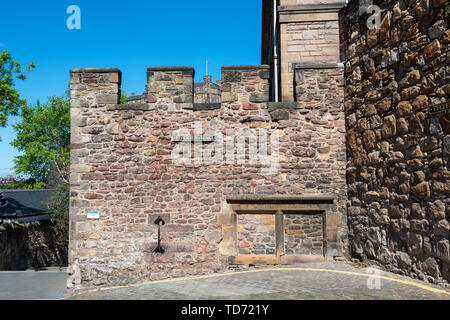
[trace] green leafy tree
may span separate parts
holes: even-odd
[[[122,90],[121,92],[120,103],[121,104],[126,104],[127,102],[128,96],[127,98],[126,92]]]
[[[57,186],[52,186],[55,192],[49,201],[48,205],[52,212],[51,219],[51,225],[53,232],[55,251],[52,256],[57,260],[53,261],[60,266],[67,264],[69,221],[69,185],[68,181],[70,157],[70,92],[68,89],[64,96],[51,96],[46,103],[42,105],[39,101],[34,105],[26,105],[21,107],[21,121],[13,126],[16,133],[16,138],[11,144],[22,153],[14,159],[16,173],[28,176],[37,183],[24,184],[23,188],[41,188],[47,179],[51,170],[56,170],[61,179]]]
[[[27,73],[32,71],[35,67],[34,63],[29,62],[24,70],[22,70],[21,64],[13,59],[9,51],[2,51],[0,54],[0,127],[5,127],[7,124],[8,117],[12,115],[18,115],[21,107],[26,105],[26,101],[20,97],[19,93],[14,88],[16,79],[25,80]]]
[[[49,202],[49,207],[53,208],[53,213],[51,217],[52,226],[54,237],[54,242],[56,251],[55,254],[56,262],[60,267],[67,264],[68,257],[69,229],[69,183],[62,182],[55,187],[55,191]]]
[[[60,97],[54,96],[49,98],[48,102],[44,104],[38,102],[34,105],[29,106],[27,105],[21,107],[21,121],[13,126],[17,138],[10,144],[23,153],[14,160],[16,173],[27,175],[39,182],[46,180],[51,168],[55,168],[63,181],[68,182],[70,155],[70,100],[67,95]]]

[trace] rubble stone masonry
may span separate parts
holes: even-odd
[[[258,263],[274,262],[275,255],[298,255],[291,259],[324,259],[342,255],[347,246],[345,164],[345,131],[342,69],[321,69],[321,79],[315,79],[314,72],[306,73],[305,79],[314,88],[309,99],[286,104],[269,102],[269,66],[229,66],[222,69],[222,102],[219,110],[197,110],[193,109],[193,69],[189,67],[148,68],[147,97],[139,103],[119,104],[121,73],[116,69],[71,69],[72,160],[71,165],[70,264],[81,269],[82,288],[140,282],[173,277],[204,274],[222,271],[239,262],[255,258]],[[249,150],[236,150],[235,155],[247,154],[245,164],[234,161],[200,162],[194,159],[181,164],[173,161],[173,151],[183,145],[172,138],[185,128],[191,135],[201,134],[236,132],[240,129],[255,130],[258,136],[279,134],[278,169],[270,175],[261,171],[263,164],[249,164]],[[158,227],[154,222],[159,216],[166,222],[161,227],[161,244],[165,254],[154,253],[158,240]],[[215,141],[203,142],[204,150],[216,150],[215,154],[222,152]],[[329,89],[319,92],[322,81],[327,75],[330,79]],[[88,211],[99,211],[99,219],[88,219]],[[199,122],[204,130],[199,133],[194,130]],[[195,144],[187,146],[195,155]],[[276,155],[269,145],[269,154],[272,158]],[[237,203],[247,201],[250,196],[253,204]],[[236,195],[244,198],[235,200]]]
[[[71,110],[72,126],[70,236],[69,263],[81,270],[81,288],[126,284],[175,277],[213,273],[246,264],[289,264],[304,261],[321,261],[349,253],[354,257],[379,264],[394,272],[439,283],[450,281],[450,180],[448,165],[450,146],[448,105],[450,65],[450,4],[448,0],[372,1],[382,10],[379,28],[367,29],[369,16],[357,0],[352,0],[338,13],[345,1],[321,0],[304,3],[299,0],[285,0],[280,3],[278,33],[282,102],[269,102],[269,79],[272,71],[268,65],[222,67],[221,102],[199,106],[194,103],[194,69],[190,67],[153,67],[148,69],[146,93],[131,103],[120,104],[121,72],[117,69],[71,69]],[[247,143],[266,139],[270,171],[266,164],[254,162],[257,152]],[[157,253],[159,228],[162,253]],[[188,141],[197,137],[205,140],[201,144]],[[154,223],[160,216],[165,223],[158,226]],[[236,147],[244,140],[244,148]]]
[[[450,280],[450,257],[449,252],[450,222],[450,172],[448,168],[450,146],[448,105],[440,105],[444,112],[434,113],[433,107],[447,102],[450,94],[450,52],[449,48],[450,36],[450,2],[445,0],[393,1],[374,1],[381,9],[381,28],[368,29],[366,25],[369,14],[360,14],[359,1],[353,0],[340,12],[341,52],[345,67],[345,106],[347,133],[347,164],[349,242],[352,255],[362,259],[376,261],[392,271],[418,278],[438,282]]]

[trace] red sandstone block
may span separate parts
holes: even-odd
[[[100,173],[88,173],[90,174],[85,174],[81,175],[81,180],[87,181],[94,180],[104,180],[104,175]]]
[[[248,104],[243,104],[243,109],[246,110],[258,110],[258,106],[259,105],[250,103]]]
[[[194,230],[194,226],[192,225],[180,225],[170,224],[164,227],[166,232],[193,232]]]

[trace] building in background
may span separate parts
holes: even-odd
[[[220,85],[212,82],[212,77],[208,75],[203,77],[203,82],[199,82],[194,84],[194,103],[199,104],[221,104],[221,94],[222,94]]]
[[[50,203],[51,198],[54,193],[54,190],[0,190],[0,271],[23,270],[30,268],[40,268],[58,265],[59,256],[56,253],[54,236],[54,232],[51,225],[50,217],[52,210]]]
[[[294,80],[295,64],[315,63],[318,68],[317,63],[325,63],[328,67],[330,62],[336,64],[340,62],[339,45],[339,10],[345,6],[346,1],[338,0],[263,0],[262,53],[262,64],[270,65],[272,74],[270,84],[271,101],[277,101],[288,102],[297,100],[294,93],[295,82]]]

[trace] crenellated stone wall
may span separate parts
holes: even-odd
[[[269,66],[227,66],[222,69],[222,103],[219,109],[195,109],[192,90],[194,70],[188,67],[148,68],[147,101],[119,105],[121,75],[118,69],[77,69],[71,71],[72,133],[70,264],[81,268],[82,288],[140,282],[165,278],[218,272],[237,265],[258,263],[283,264],[298,261],[318,261],[343,255],[346,245],[345,139],[342,102],[325,103],[328,95],[342,92],[342,81],[334,81],[329,93],[315,95],[311,102],[269,103]],[[237,147],[239,141],[248,142],[255,137],[266,138],[269,163],[250,162],[256,154],[247,143],[244,148]],[[207,140],[201,143],[181,142],[178,138],[187,136],[214,136],[217,140]],[[166,250],[163,254],[154,252],[158,242],[158,227],[155,222],[159,216],[166,222],[161,227],[161,246]],[[294,249],[285,231],[304,241],[305,250]],[[315,219],[300,219],[301,231],[295,232],[299,220],[294,217],[305,214],[320,215]],[[336,68],[330,68],[330,78],[339,77]],[[99,218],[87,217],[90,211],[98,211]],[[174,161],[174,155],[188,155],[181,161]],[[318,231],[319,220],[324,221],[322,230]],[[224,137],[225,145],[220,146],[220,136]],[[253,204],[246,205],[249,196]],[[279,144],[271,144],[276,138]]]
[[[435,112],[435,106],[448,102],[450,91],[450,52],[449,48],[450,36],[450,2],[445,0],[397,1],[372,1],[382,9],[381,28],[367,29],[369,15],[360,10],[359,1],[353,0],[340,12],[341,48],[342,59],[345,63],[345,107],[347,130],[347,166],[349,241],[352,255],[362,259],[376,261],[392,271],[436,282],[450,280],[450,261],[449,248],[450,226],[449,222],[450,176],[448,164],[450,146],[448,105],[440,105],[444,112]]]

